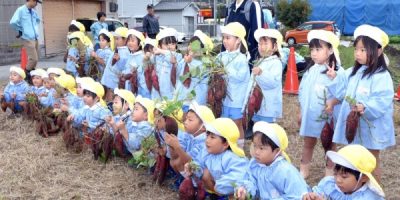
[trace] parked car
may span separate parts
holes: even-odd
[[[286,33],[285,37],[285,41],[290,45],[301,43],[308,43],[307,38],[307,34],[312,30],[316,30],[321,29],[329,31],[331,31],[340,38],[340,31],[337,26],[335,22],[331,21],[310,21],[302,24],[295,29],[293,30],[288,30]]]
[[[114,30],[120,27],[123,27],[124,25],[122,22],[116,19],[108,18],[107,17],[105,21],[108,25],[108,30],[111,32],[116,31]],[[98,20],[94,18],[80,18],[76,20],[82,23],[85,27],[87,34],[91,37],[92,37],[91,34],[90,26],[95,22],[99,21]]]

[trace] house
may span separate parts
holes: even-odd
[[[174,2],[160,1],[154,8],[156,14],[159,18],[159,22],[160,26],[165,26],[173,28],[180,32],[182,32],[187,36],[192,36],[194,32],[197,28],[197,21],[198,13],[199,9],[195,3],[191,2]]]
[[[150,4],[156,5],[159,1],[160,0],[118,0],[118,8],[117,15],[118,19],[129,24],[129,28],[139,27],[137,26],[142,26],[142,22],[143,18],[147,13],[147,5]]]

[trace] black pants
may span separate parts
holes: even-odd
[[[147,34],[148,37],[152,39],[156,39],[156,37],[157,33],[153,34]]]

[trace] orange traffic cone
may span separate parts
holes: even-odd
[[[26,70],[27,64],[28,59],[26,49],[23,47],[22,46],[21,53],[21,59],[20,57],[21,61],[21,68],[25,70]]]
[[[299,83],[298,79],[298,75],[296,65],[295,56],[294,47],[291,47],[290,50],[288,62],[287,66],[287,70],[284,88],[283,91],[284,93],[293,94],[298,94]]]
[[[395,99],[399,101],[400,101],[400,83],[397,89],[397,93],[395,95]]]

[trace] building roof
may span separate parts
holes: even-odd
[[[194,9],[198,9],[198,7],[192,2],[171,2],[161,1],[156,5],[154,6],[154,10],[157,11],[177,10],[182,10],[184,9],[191,4],[196,8]]]

